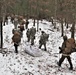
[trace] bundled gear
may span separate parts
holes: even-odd
[[[20,30],[22,33],[24,29],[24,25],[21,25],[17,27],[21,29]]]
[[[26,23],[24,20],[24,18],[21,22],[21,25],[27,24]]]
[[[62,47],[59,47],[60,51],[59,53],[62,53],[62,56],[59,61],[58,65],[61,66],[61,65],[65,58],[67,58],[70,65],[70,68],[68,69],[72,70],[73,69],[73,65],[72,64],[70,55],[72,52],[76,52],[75,45],[76,47],[75,40],[73,38],[67,39],[67,36],[65,36],[63,37],[64,41],[62,44]]]
[[[60,51],[60,53],[71,54],[72,52],[76,52],[76,50],[75,45],[76,47],[75,40],[72,38],[69,39],[68,38],[66,42],[63,42],[62,47],[59,47]]]
[[[14,34],[12,38],[13,43],[14,41],[15,52],[18,53],[18,48],[19,44],[21,41],[21,37],[20,33],[16,31],[15,33],[14,31]]]
[[[22,33],[20,30],[21,29],[13,29],[12,32],[13,35],[15,32],[19,32],[21,37],[22,37],[23,34]]]

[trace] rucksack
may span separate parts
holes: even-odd
[[[19,43],[21,42],[21,37],[19,32],[15,32],[12,38],[13,42],[18,44]]]
[[[20,28],[21,31],[25,30],[24,29],[24,25],[21,25],[17,27]]]
[[[64,51],[64,53],[69,53],[69,54],[73,52],[72,50],[74,49],[76,44],[75,43],[75,39],[71,38],[67,40],[66,43],[66,47]]]

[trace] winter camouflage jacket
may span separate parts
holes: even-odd
[[[30,28],[30,36],[34,37],[36,33],[36,28],[32,28],[34,27]]]
[[[39,43],[42,44],[46,44],[46,40],[47,41],[49,36],[47,35],[49,34],[43,33],[40,37]]]

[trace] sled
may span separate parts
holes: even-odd
[[[33,46],[28,44],[26,45],[25,46],[25,52],[30,55],[34,57],[38,57],[42,56],[42,52],[43,51],[39,50],[39,48],[33,45]]]

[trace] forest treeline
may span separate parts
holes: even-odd
[[[0,20],[4,18],[2,17],[5,16],[9,13],[10,14],[12,14],[24,16],[27,18],[31,18],[41,20],[41,19],[45,19],[52,22],[52,24],[54,23],[53,20],[55,19],[59,21],[61,23],[62,35],[63,37],[63,25],[64,21],[66,26],[67,26],[68,29],[68,24],[72,24],[72,28],[73,32],[71,33],[74,33],[75,26],[76,16],[76,0],[0,0]]]
[[[28,15],[30,17],[39,18],[40,19],[42,18],[49,19],[50,21],[51,17],[61,20],[59,19],[63,20],[67,20],[65,21],[71,23],[75,20],[76,16],[75,17],[76,13],[76,0],[0,0],[0,12],[1,16],[5,14],[6,15],[8,13],[12,13],[20,15]]]

